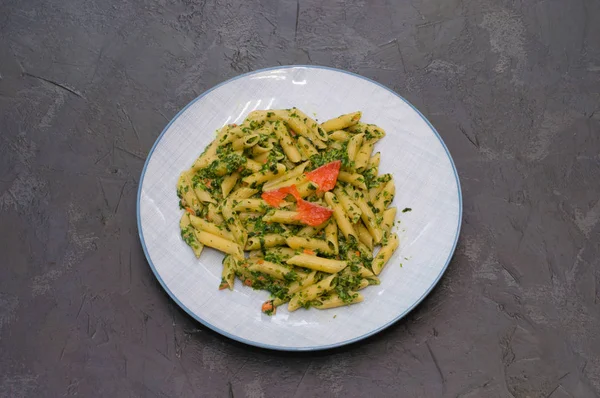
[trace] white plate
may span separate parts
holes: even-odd
[[[403,317],[427,295],[442,276],[454,252],[461,224],[462,204],[459,181],[452,159],[440,136],[422,114],[400,96],[382,85],[352,73],[324,67],[293,66],[265,69],[238,76],[209,90],[187,105],[165,128],[151,150],[141,176],[137,211],[139,234],[148,262],[164,289],[187,313],[206,326],[230,338],[259,347],[282,350],[314,350],[330,348],[354,342],[377,333]],[[341,114],[359,110],[363,112],[363,121],[381,126],[388,134],[375,147],[381,154],[380,173],[393,173],[398,193],[393,203],[398,209],[400,246],[380,276],[382,284],[363,289],[364,302],[347,307],[327,310],[302,309],[290,314],[283,305],[272,318],[261,313],[260,306],[268,297],[268,292],[252,290],[237,281],[234,291],[219,291],[222,254],[206,247],[198,261],[180,237],[178,224],[181,215],[176,194],[176,182],[181,171],[188,168],[213,138],[215,130],[228,123],[240,123],[251,110],[289,108],[294,106],[322,121]],[[411,212],[401,213],[403,208],[412,208]]]

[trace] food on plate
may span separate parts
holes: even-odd
[[[262,312],[271,314],[284,303],[291,312],[301,307],[325,309],[360,303],[364,299],[359,290],[379,283],[379,275],[399,244],[398,236],[391,231],[398,209],[390,206],[396,191],[391,174],[379,174],[380,152],[374,153],[374,144],[385,136],[384,130],[375,125],[361,122],[361,112],[348,113],[320,124],[296,108],[278,110],[252,110],[241,125],[229,124],[218,130],[216,137],[204,150],[191,167],[180,175],[177,185],[177,192],[183,212],[180,222],[181,236],[198,258],[205,246],[224,252],[222,277],[219,289],[233,289],[236,277],[246,286],[269,291],[273,298],[262,304]]]

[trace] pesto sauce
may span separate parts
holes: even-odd
[[[310,159],[311,164],[308,171],[315,169],[319,167],[340,159],[342,167],[351,167],[353,162],[349,161],[347,150],[347,145],[348,144],[344,143],[341,149],[330,149],[311,156]]]

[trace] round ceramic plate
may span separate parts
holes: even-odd
[[[250,345],[279,350],[315,350],[335,347],[361,340],[382,330],[402,318],[430,292],[442,276],[453,254],[460,230],[462,205],[459,181],[452,159],[440,136],[419,111],[393,91],[373,81],[351,73],[328,68],[307,66],[289,66],[261,70],[239,76],[212,88],[187,105],[166,127],[151,150],[142,173],[139,189],[137,211],[139,234],[149,264],[161,284],[175,302],[199,322],[221,334]],[[176,184],[179,174],[188,168],[214,137],[215,130],[229,123],[240,123],[251,110],[291,108],[295,106],[321,121],[360,109],[363,114],[362,121],[379,125],[388,133],[374,148],[381,153],[380,173],[392,173],[397,187],[393,205],[398,208],[400,246],[380,275],[381,284],[363,289],[364,302],[355,305],[327,310],[301,309],[291,313],[282,305],[273,317],[261,314],[261,304],[269,297],[267,292],[253,290],[237,281],[234,291],[217,290],[221,279],[222,254],[206,247],[198,260],[180,237],[179,222],[181,215],[176,194]]]

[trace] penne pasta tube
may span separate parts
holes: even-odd
[[[238,217],[234,212],[232,205],[232,200],[228,199],[221,207],[221,211],[226,225],[233,235],[237,244],[243,248],[246,244],[249,235],[241,223]]]
[[[348,265],[347,261],[329,259],[321,257],[315,255],[303,254],[297,254],[286,261],[287,264],[299,266],[311,269],[328,273],[336,273],[344,269]]]
[[[223,197],[226,198],[231,192],[240,178],[240,173],[236,172],[235,172],[230,175],[226,176],[223,180],[221,187]]]
[[[204,245],[216,249],[225,253],[234,255],[238,258],[243,258],[243,254],[242,250],[240,246],[234,242],[223,238],[205,231],[199,231],[195,230],[195,234],[198,241]]]
[[[314,227],[312,226],[306,226],[301,229],[297,234],[297,236],[302,237],[312,237],[316,235],[325,227],[326,223]]]
[[[270,111],[274,113],[274,118],[282,121],[290,127],[295,133],[299,135],[306,136],[308,131],[306,125],[301,118],[292,108],[288,110],[276,110]]]
[[[380,242],[383,236],[382,232],[377,223],[376,217],[370,207],[363,198],[360,198],[355,201],[361,210],[361,218],[365,225],[368,231],[373,238],[373,243],[376,244]]]
[[[367,189],[364,178],[361,174],[355,173],[351,173],[344,171],[340,171],[338,175],[338,180],[344,182],[351,184],[361,189]]]
[[[224,221],[224,220],[218,208],[215,204],[208,204],[207,220],[217,225],[222,225]]]
[[[277,298],[273,300],[273,306],[277,307],[289,301],[289,297],[300,290],[312,285],[316,282],[316,277],[317,271],[313,271],[302,278],[294,282],[289,285],[287,295],[289,296],[286,298]]]
[[[382,190],[377,196],[373,204],[374,209],[376,209],[377,213],[382,213],[393,200],[395,195],[395,185],[393,179],[389,180],[384,186]]]
[[[190,220],[188,213],[184,213],[180,220],[180,228],[181,236],[184,241],[187,245],[191,247],[196,257],[199,258],[200,255],[203,249],[202,243],[198,241],[196,237],[194,228],[192,228]]]
[[[321,128],[326,132],[337,130],[341,130],[349,127],[355,124],[360,120],[362,113],[360,111],[352,113],[346,114],[329,120],[321,124]]]
[[[340,307],[358,303],[363,302],[364,298],[361,294],[353,292],[349,292],[352,298],[350,301],[344,301],[339,297],[337,293],[333,293],[325,298],[317,300],[321,303],[316,305],[315,304],[315,308],[320,309],[327,309]]]
[[[343,208],[346,213],[352,224],[356,224],[360,219],[362,213],[357,205],[350,197],[345,191],[339,188],[335,188],[334,192],[336,196]]]
[[[193,215],[189,215],[190,220],[191,224],[196,230],[201,231],[205,231],[210,233],[221,237],[228,240],[234,240],[233,234],[229,231],[224,228],[203,219],[199,217]]]
[[[235,274],[236,264],[235,259],[230,255],[226,255],[223,260],[223,265],[221,282],[219,286],[220,290],[226,289],[233,290],[234,285],[235,281]]]
[[[296,163],[300,162],[302,160],[301,156],[285,126],[282,123],[276,122],[275,129],[275,133],[283,150],[285,154],[291,162]]]
[[[253,172],[257,172],[261,170],[262,168],[262,163],[258,163],[258,162],[252,159],[246,159],[245,168]]]
[[[244,199],[249,198],[258,192],[258,190],[256,189],[251,188],[247,187],[241,187],[233,191],[230,195],[230,199]]]
[[[315,299],[320,295],[331,290],[335,287],[333,283],[335,278],[337,277],[337,274],[334,274],[318,282],[300,290],[293,294],[288,305],[288,311],[292,312],[299,308],[302,305]]]
[[[295,250],[288,247],[273,247],[265,250],[265,255],[267,255],[274,256],[278,258],[282,261],[284,261],[296,255],[296,251]]]
[[[302,249],[315,252],[319,252],[325,254],[334,254],[333,250],[329,247],[328,242],[324,240],[297,236],[292,236],[285,239],[285,243],[292,249],[300,250]]]
[[[358,235],[359,241],[363,243],[369,250],[373,250],[373,238],[367,229],[362,222],[361,223],[360,221],[356,224],[355,229],[358,233]]]
[[[347,130],[353,133],[365,133],[365,138],[371,139],[375,142],[382,138],[386,135],[385,131],[381,128],[373,124],[367,124],[359,122],[354,125],[347,128]]]
[[[265,110],[256,110],[249,113],[246,118],[248,120],[258,122],[262,122],[270,119],[267,118],[267,114],[272,112],[273,111]]]
[[[337,130],[332,132],[328,134],[328,136],[330,140],[332,140],[340,142],[345,142],[349,140],[351,136],[349,133],[343,130]]]
[[[311,139],[311,141],[315,142],[314,138],[322,142],[328,140],[328,136],[327,136],[326,132],[319,128],[318,123],[313,119],[308,116],[303,112],[297,108],[293,107],[292,111],[299,115],[302,120],[307,127],[307,130],[311,132],[314,139]]]
[[[252,198],[248,199],[234,200],[233,203],[233,210],[237,212],[246,212],[265,213],[270,206],[262,199],[257,199]]]
[[[339,254],[338,230],[337,226],[334,220],[330,220],[327,224],[325,228],[325,238],[329,247],[330,251],[334,254]]]
[[[263,187],[263,191],[268,191],[280,188],[287,185],[286,184],[287,181],[292,180],[296,181],[295,178],[303,175],[305,169],[308,165],[308,162],[303,162],[297,166],[278,177],[265,183]]]
[[[304,137],[299,137],[297,141],[299,149],[304,159],[308,159],[312,156],[318,154],[318,153],[317,149],[313,146],[309,140]]]
[[[386,180],[390,180],[392,179],[390,174],[385,174],[377,178],[377,180],[376,185],[372,186],[369,190],[368,195],[368,199],[372,201],[376,200],[376,199],[380,192],[384,189],[386,182]]]
[[[348,158],[350,161],[354,161],[358,152],[361,147],[363,140],[364,135],[365,134],[362,133],[354,135],[349,139],[347,147]]]
[[[384,211],[381,226],[382,230],[383,228],[384,233],[389,234],[394,223],[397,211],[397,207],[390,207]]]
[[[383,236],[382,230],[379,227],[374,213],[370,206],[365,199],[365,195],[363,193],[359,192],[350,186],[346,186],[346,192],[354,198],[354,202],[357,204],[361,211],[361,217],[367,229],[373,238],[374,245],[379,243]]]
[[[273,150],[273,144],[269,141],[265,141],[264,143],[260,143],[252,147],[252,156],[255,157],[263,154],[268,153]]]
[[[302,224],[299,219],[300,219],[300,213],[295,211],[277,210],[271,214],[268,214],[263,217],[263,222],[272,222],[286,224],[295,224],[297,225]]]
[[[346,238],[346,239],[350,239],[350,235],[355,239],[357,239],[357,234],[352,225],[346,213],[343,209],[335,195],[331,192],[326,192],[324,196],[325,200],[328,205],[333,211],[333,216],[336,222],[339,229]]]
[[[286,244],[286,238],[281,235],[277,234],[267,234],[261,237],[254,236],[249,238],[245,246],[245,250],[258,250],[264,248],[269,248]]]
[[[381,158],[380,152],[378,152],[373,155],[370,158],[367,165],[367,169],[368,171],[369,169],[373,176],[377,176],[378,174],[378,170],[380,162],[380,158]]]
[[[208,203],[216,203],[216,202],[209,192],[207,191],[205,187],[199,183],[197,184],[192,184],[194,192],[196,196],[201,202]]]
[[[257,144],[260,138],[259,134],[257,133],[253,133],[241,137],[236,139],[232,142],[232,147],[234,150],[238,150],[252,147]]]
[[[261,258],[248,258],[247,261],[249,265],[247,270],[253,271],[257,271],[271,276],[274,278],[284,280],[286,275],[292,271],[291,269],[282,265],[267,261]]]
[[[372,264],[372,268],[375,275],[379,275],[384,267],[387,263],[397,248],[399,244],[397,234],[393,233],[389,236],[387,244],[384,245],[376,256],[373,260]]]
[[[363,143],[358,151],[354,160],[355,162],[355,169],[360,172],[365,169],[372,154],[375,142],[373,139],[366,139]]]
[[[277,163],[275,170],[271,171],[272,170],[266,171],[260,171],[243,178],[242,181],[247,184],[252,188],[260,184],[273,179],[281,175],[286,171],[286,167],[282,163]]]
[[[194,191],[188,174],[184,172],[180,176],[178,180],[177,187],[177,193],[181,200],[183,206],[191,208],[195,213],[198,213],[202,210],[203,206],[198,199]]]

